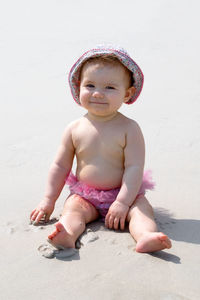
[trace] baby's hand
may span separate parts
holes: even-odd
[[[116,200],[115,200],[110,207],[105,219],[105,224],[107,228],[111,229],[113,228],[117,230],[119,227],[120,225],[120,229],[123,230],[124,230],[125,226],[125,222],[129,207],[128,205],[123,203]]]
[[[54,209],[55,203],[51,201],[48,199],[43,199],[39,204],[32,212],[30,216],[31,221],[33,221],[35,225],[36,224],[44,217],[45,217],[45,222],[48,222],[51,215]]]

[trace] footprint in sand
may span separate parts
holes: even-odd
[[[54,258],[54,257],[59,259],[66,258],[70,257],[74,255],[78,252],[78,250],[73,248],[57,249],[53,248],[51,245],[45,244],[43,244],[38,247],[38,252],[39,250],[40,254],[46,258]]]
[[[88,228],[81,236],[79,239],[79,243],[84,246],[85,245],[92,242],[97,241],[95,240],[99,239],[98,235],[90,229]]]
[[[2,224],[1,223],[0,229],[2,232],[10,235],[14,234],[21,229],[19,224],[17,224],[11,221],[7,221],[6,223]]]

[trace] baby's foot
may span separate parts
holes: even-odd
[[[75,248],[75,243],[72,238],[72,237],[66,230],[64,226],[61,222],[59,222],[55,224],[56,229],[48,236],[48,242],[54,246],[59,249],[70,248]]]
[[[153,252],[162,250],[166,248],[170,249],[172,245],[171,242],[168,237],[164,233],[160,232],[147,232],[137,241],[136,250],[138,252]]]

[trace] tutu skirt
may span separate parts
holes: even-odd
[[[111,204],[114,202],[119,192],[120,188],[116,188],[108,190],[103,190],[97,189],[88,185],[83,182],[78,180],[76,176],[71,172],[68,177],[66,181],[66,183],[69,187],[71,194],[76,194],[80,196],[92,204],[99,212],[102,217],[105,217]],[[152,171],[148,170],[144,172],[142,183],[139,191],[137,197],[141,195],[145,195],[146,190],[153,190],[155,186],[155,184],[152,180],[151,172]]]

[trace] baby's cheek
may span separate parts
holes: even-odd
[[[85,91],[80,91],[79,98],[80,101],[84,103],[85,103],[90,95],[89,92]]]

